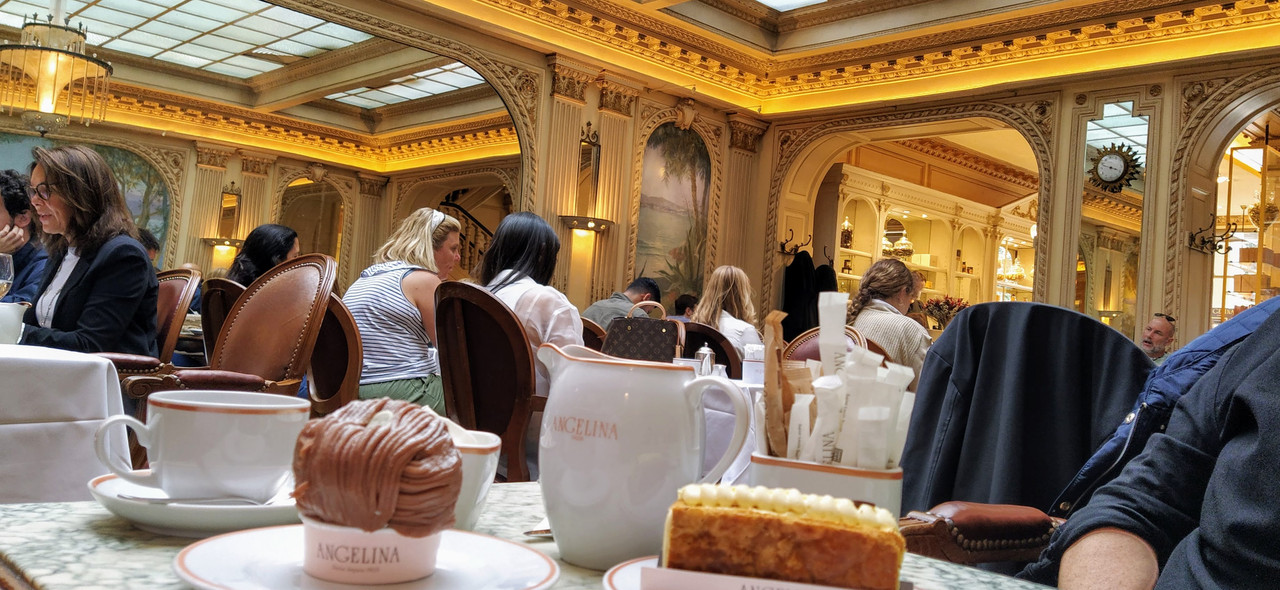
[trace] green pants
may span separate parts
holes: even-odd
[[[384,397],[408,401],[429,407],[441,416],[445,415],[445,409],[442,378],[438,375],[431,375],[421,378],[414,378],[369,384],[362,384],[359,388],[359,398],[368,399]]]

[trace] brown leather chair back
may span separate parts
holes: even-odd
[[[588,318],[582,317],[581,319],[583,327],[583,336],[584,346],[597,351],[601,350],[607,334],[606,330],[598,324]]]
[[[180,335],[184,320],[196,291],[200,284],[200,272],[190,269],[173,269],[157,273],[159,288],[157,302],[157,344],[159,351],[158,359],[163,363],[171,362],[173,353]]]
[[[450,281],[442,283],[436,290],[436,326],[447,416],[464,427],[498,434],[502,439],[502,454],[507,458],[507,481],[528,481],[529,473],[525,458],[525,434],[534,406],[535,376],[532,352],[520,321],[504,303],[482,288],[467,283]]]
[[[211,357],[218,337],[225,320],[235,302],[244,291],[245,287],[237,282],[223,278],[210,278],[203,283],[202,290],[201,317],[202,333],[205,344],[205,352],[207,357]]]
[[[356,323],[350,311],[336,294],[331,293],[312,355],[308,375],[309,396],[312,402],[312,416],[317,417],[329,414],[358,397],[359,385],[362,368],[362,346]]]
[[[324,254],[308,254],[288,260],[266,272],[248,286],[229,311],[219,334],[209,365],[211,369],[248,374],[274,381],[302,378],[310,361],[336,275],[336,261]]]
[[[715,328],[705,324],[690,321],[685,324],[685,342],[682,354],[683,358],[695,358],[696,352],[704,345],[708,346],[715,354],[715,363],[725,365],[729,379],[741,379],[742,365],[742,357],[724,335]]]
[[[820,360],[821,356],[818,344],[819,327],[815,327],[802,333],[786,345],[782,352],[783,360],[805,361],[810,360]],[[846,341],[847,345],[846,350],[852,350],[854,346],[866,348],[866,340],[853,327],[845,326]]]
[[[892,358],[882,346],[870,339],[865,339],[866,343],[866,348],[872,352],[884,356],[884,363],[897,362],[896,360]]]

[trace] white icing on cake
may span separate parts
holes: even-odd
[[[780,489],[757,486],[706,484],[689,484],[680,489],[678,499],[691,506],[751,508],[780,514],[791,513],[803,517],[848,524],[858,524],[888,530],[898,530],[898,519],[887,510],[868,504],[857,505],[849,499],[822,495],[804,494],[795,489]]]

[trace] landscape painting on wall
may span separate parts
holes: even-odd
[[[707,209],[710,174],[710,158],[705,143],[695,131],[679,129],[674,123],[665,123],[654,130],[648,139],[644,153],[637,238],[636,275],[654,278],[662,289],[664,305],[670,310],[675,297],[684,293],[701,294],[708,229]]]
[[[171,197],[168,188],[158,170],[136,153],[112,146],[88,145],[105,158],[114,175],[137,225],[149,229],[164,245],[169,227]],[[0,133],[0,169],[14,169],[26,174],[32,161],[31,150],[37,146],[49,148],[67,144],[38,137],[5,133]],[[158,266],[162,260],[156,260]]]

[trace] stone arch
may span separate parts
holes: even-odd
[[[1053,190],[1052,138],[1058,102],[1057,95],[1023,97],[1010,101],[980,101],[964,104],[922,108],[885,113],[845,116],[822,121],[780,125],[774,138],[777,161],[769,186],[766,234],[770,238],[764,241],[764,270],[757,304],[761,309],[772,308],[775,291],[775,281],[781,269],[782,257],[777,248],[780,203],[785,190],[812,198],[825,173],[837,154],[864,140],[860,133],[880,129],[975,118],[986,118],[998,121],[1019,132],[1028,143],[1036,157],[1040,179],[1038,216],[1044,227],[1054,227],[1048,197]],[[1048,231],[1041,231],[1036,239],[1036,268],[1048,268]],[[1046,300],[1047,282],[1043,273],[1036,273],[1034,291],[1035,300]]]
[[[400,23],[373,16],[327,0],[275,0],[276,4],[407,45],[456,59],[476,71],[493,87],[505,104],[515,127],[521,155],[521,162],[519,190],[511,193],[520,197],[516,200],[519,210],[534,211],[537,165],[537,140],[536,119],[542,91],[544,72],[525,68],[522,64],[517,64],[486,53],[471,45],[455,41]]]
[[[1192,281],[1187,278],[1196,274],[1199,264],[1192,257],[1192,251],[1185,247],[1190,228],[1203,226],[1206,220],[1198,218],[1194,200],[1216,198],[1218,163],[1231,141],[1246,124],[1280,102],[1280,65],[1275,64],[1226,76],[1208,75],[1179,81],[1180,105],[1176,127],[1182,131],[1173,144],[1175,148],[1170,171],[1170,204],[1168,222],[1170,228],[1166,246],[1165,267],[1166,281],[1162,297],[1163,309],[1182,310],[1193,289],[1205,288],[1206,281]],[[1210,265],[1211,259],[1200,263]],[[1206,323],[1200,331],[1209,329]]]

